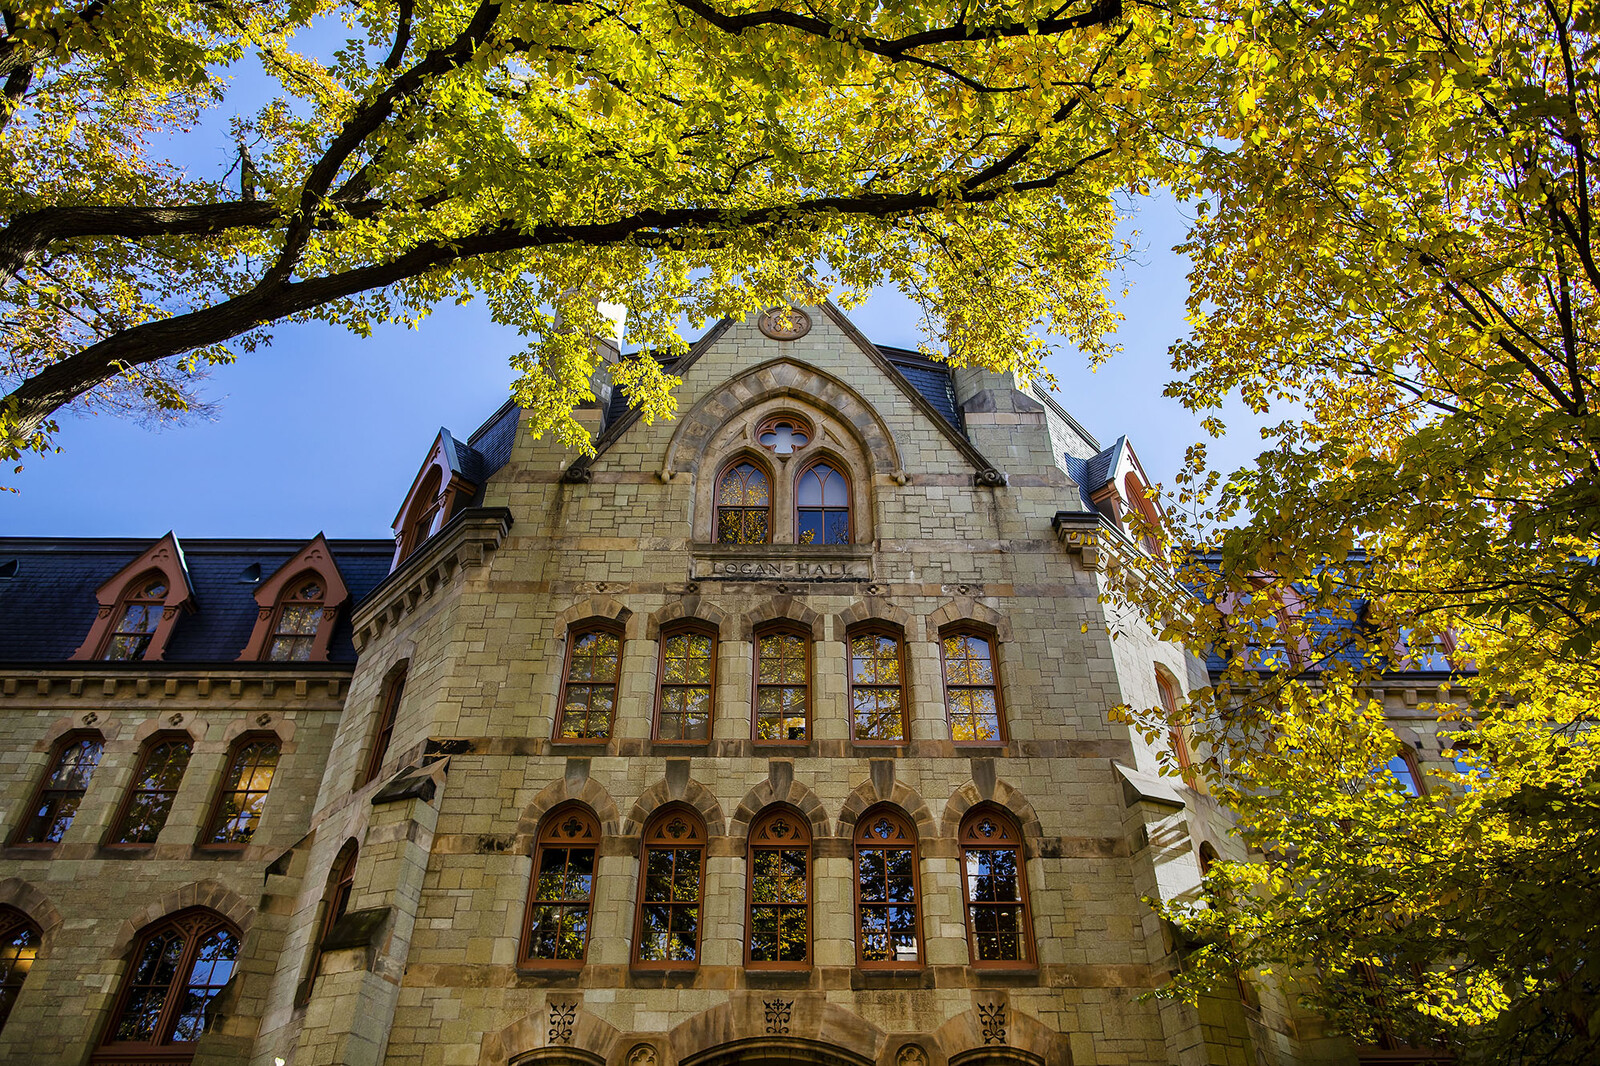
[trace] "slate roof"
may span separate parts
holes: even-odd
[[[155,540],[83,538],[0,538],[0,575],[16,560],[15,575],[0,578],[0,662],[45,663],[67,661],[85,639],[97,611],[95,591],[152,545]],[[270,576],[308,542],[287,540],[180,540],[197,610],[180,618],[164,656],[165,664],[234,663],[247,644],[259,608],[253,596],[259,580]],[[391,540],[329,540],[329,546],[351,596],[337,620],[330,647],[330,661],[352,663],[357,659],[351,636],[350,610],[388,574],[395,546]]]
[[[875,345],[878,351],[906,376],[913,386],[935,409],[947,423],[965,437],[966,433],[956,402],[951,369],[948,365],[931,359],[917,351],[879,345]],[[607,426],[613,425],[631,409],[621,389],[614,389],[605,420]],[[677,358],[659,359],[663,367],[669,373],[673,372]]]
[[[917,351],[880,345],[875,345],[880,353],[902,372],[917,390],[953,428],[965,435],[965,429],[956,403],[951,366],[934,360]]]
[[[1119,436],[1113,444],[1087,460],[1064,454],[1065,466],[1068,474],[1079,487],[1081,500],[1087,510],[1097,510],[1090,496],[1106,484],[1112,477],[1126,440],[1126,436]]]

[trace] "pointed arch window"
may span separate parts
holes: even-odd
[[[573,628],[570,634],[556,730],[556,740],[603,740],[609,738],[612,728],[620,670],[620,656],[623,634],[615,625],[591,625]]]
[[[901,743],[907,739],[906,710],[904,695],[904,645],[899,633],[885,628],[866,628],[848,633],[850,694],[853,724],[853,738],[856,743]]]
[[[865,813],[858,821],[854,837],[856,881],[857,945],[858,964],[864,968],[917,968],[921,966],[918,851],[914,827],[902,813],[888,808],[875,808]]]
[[[119,605],[103,659],[110,661],[136,661],[144,658],[159,625],[169,590],[167,579],[158,571],[152,571],[134,583]]]
[[[309,969],[309,979],[303,987],[299,1003],[308,999],[311,986],[319,975],[323,954],[323,946],[338,923],[348,912],[359,854],[359,846],[353,838],[343,845],[330,868],[323,903],[321,919],[313,946],[312,960]]]
[[[682,623],[661,635],[657,711],[655,736],[658,741],[700,743],[710,739],[713,715],[717,633],[714,629],[700,624]]]
[[[232,976],[240,942],[240,932],[218,914],[197,907],[150,926],[138,939],[104,1046],[110,1051],[132,1052],[142,1048],[170,1047],[177,1051],[199,1039],[205,1030],[207,1009]],[[161,1061],[173,1061],[170,1052]]]
[[[192,741],[186,734],[158,734],[147,743],[107,844],[111,846],[135,846],[155,843],[169,816],[192,753]]]
[[[753,730],[755,742],[765,744],[804,743],[808,740],[810,676],[810,634],[799,626],[783,624],[760,629],[755,635],[755,672]]]
[[[319,578],[312,577],[294,583],[278,607],[267,657],[270,662],[310,662],[317,631],[323,617],[323,599],[325,590]]]
[[[442,475],[438,467],[433,467],[425,476],[418,491],[413,495],[411,506],[401,523],[401,539],[397,559],[403,559],[411,554],[431,536],[440,508],[441,499]]]
[[[384,764],[392,738],[401,699],[404,693],[408,667],[403,663],[392,675],[387,685],[362,780],[363,785],[371,782],[378,776]]]
[[[267,795],[279,761],[280,747],[277,736],[268,734],[245,735],[235,743],[213,812],[205,843],[214,846],[242,847],[251,841],[258,827]]]
[[[644,828],[634,958],[636,965],[652,968],[692,968],[699,962],[706,828],[698,813],[687,807],[671,806],[657,814]]]
[[[994,641],[990,634],[972,629],[964,628],[941,632],[941,641],[947,714],[952,740],[958,744],[999,744],[1005,741],[1004,721],[994,657]]]
[[[796,486],[797,528],[796,541],[800,544],[848,544],[850,540],[850,487],[845,475],[827,462],[816,462],[801,473]]]
[[[103,752],[104,740],[98,732],[76,731],[62,738],[55,746],[45,775],[41,778],[28,814],[12,843],[26,845],[53,845],[59,843],[72,823]]]
[[[994,807],[980,807],[968,813],[960,828],[966,920],[972,964],[981,967],[1031,967],[1035,965],[1022,836],[1014,819]]]
[[[589,936],[594,874],[600,839],[600,826],[591,811],[571,805],[548,813],[539,830],[523,930],[520,965],[543,967],[580,967],[584,964]]]
[[[749,835],[748,876],[747,963],[755,969],[799,969],[811,966],[811,835],[808,820],[792,809],[781,807],[764,812],[752,825]]]
[[[769,477],[763,469],[749,459],[734,461],[719,474],[716,492],[717,524],[717,543],[722,544],[751,544],[768,543],[771,535],[771,497]]]
[[[1414,750],[1402,742],[1399,752],[1388,763],[1386,768],[1395,779],[1405,793],[1413,797],[1427,794]]]
[[[7,906],[0,906],[0,1031],[4,1027],[39,951],[42,935],[38,926],[21,911]]]
[[[1178,701],[1175,687],[1159,669],[1156,673],[1156,681],[1160,699],[1169,723],[1168,740],[1182,778],[1192,785],[1195,779],[1192,758],[1183,729],[1177,722],[1178,710]]]

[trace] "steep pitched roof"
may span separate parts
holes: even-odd
[[[0,661],[38,663],[65,662],[86,638],[97,611],[96,589],[151,546],[148,540],[89,538],[0,538],[0,574],[15,560],[14,576],[0,579]],[[247,644],[259,610],[254,594],[262,575],[271,575],[306,545],[302,540],[186,540],[183,555],[198,609],[179,619],[165,653],[164,663],[233,663]],[[394,542],[386,540],[334,540],[328,542],[353,599],[360,600],[388,573]],[[347,612],[342,612],[330,645],[330,660],[350,663],[356,659]]]

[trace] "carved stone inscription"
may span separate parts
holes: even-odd
[[[752,581],[819,582],[826,581],[866,581],[872,579],[870,559],[809,559],[775,558],[758,559],[742,558],[695,558],[693,566],[693,577],[700,579]]]

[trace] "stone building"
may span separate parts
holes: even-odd
[[[1121,523],[1127,508],[1146,508],[1143,470],[1126,438],[1104,448],[1050,398],[994,375],[871,344],[831,305],[717,325],[669,370],[682,378],[678,419],[649,425],[597,382],[591,460],[527,436],[509,405],[462,442],[441,429],[395,516],[393,541],[0,541],[0,1057],[10,1062],[659,1066],[810,1062],[833,1066],[1047,1066],[1354,1061],[1268,985],[1189,1008],[1142,998],[1179,962],[1173,939],[1140,898],[1192,890],[1203,854],[1229,854],[1224,811],[1158,769],[1158,752],[1106,715],[1113,705],[1179,698],[1207,669],[1099,604],[1106,553],[1138,550]]]

